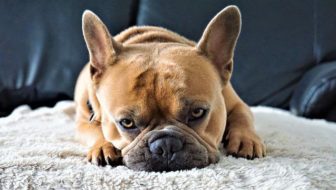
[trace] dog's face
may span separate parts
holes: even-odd
[[[120,54],[121,59],[109,67],[103,75],[97,89],[97,96],[103,111],[102,115],[103,131],[106,139],[122,150],[125,164],[131,168],[151,170],[171,170],[205,166],[217,160],[217,148],[222,136],[226,119],[225,105],[221,93],[220,81],[213,67],[209,65],[208,60],[191,47],[175,44],[165,44],[161,45],[133,47],[125,48],[125,53]]]
[[[88,12],[83,16],[83,27],[84,35],[90,54],[90,68],[92,83],[100,106],[102,127],[105,139],[111,142],[114,146],[122,151],[123,161],[129,168],[140,170],[155,171],[187,169],[195,167],[204,167],[218,160],[219,147],[226,125],[226,112],[222,88],[229,80],[232,70],[232,61],[233,51],[240,29],[240,15],[237,7],[228,7],[219,13],[208,25],[199,43],[193,47],[182,43],[144,43],[129,45],[121,44],[112,38],[103,23],[94,15]]]

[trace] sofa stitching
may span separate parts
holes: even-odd
[[[140,0],[133,0],[131,1],[130,14],[129,12],[130,16],[129,22],[128,24],[129,26],[133,26],[137,24],[138,14],[139,12]]]
[[[314,64],[318,64],[320,62],[319,57],[317,50],[317,44],[316,46],[317,42],[317,36],[316,38],[317,32],[317,26],[316,26],[317,24],[316,19],[317,21],[316,5],[316,0],[313,0],[313,43],[312,48],[313,54]]]

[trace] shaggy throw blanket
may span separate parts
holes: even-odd
[[[238,159],[231,157],[222,156],[219,162],[202,169],[195,169],[183,171],[156,173],[152,172],[135,172],[123,166],[113,167],[99,167],[86,162],[85,157],[86,149],[74,140],[74,104],[70,102],[61,102],[53,108],[43,108],[33,111],[28,106],[22,106],[18,108],[9,116],[5,118],[0,118],[0,189],[147,189],[163,189],[167,190],[174,189],[258,189],[336,189],[336,124],[326,122],[322,120],[310,120],[294,116],[287,112],[272,108],[258,107],[252,109],[256,119],[255,124],[258,132],[266,142],[268,155],[264,158],[252,160]]]

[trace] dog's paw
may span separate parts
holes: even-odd
[[[122,159],[120,151],[115,148],[110,142],[105,142],[107,141],[103,142],[97,142],[89,151],[87,155],[87,160],[92,163],[99,166],[104,166],[108,164],[112,166],[114,166],[122,164]]]
[[[227,153],[227,155],[231,155],[235,157],[241,157],[249,159],[260,158],[265,156],[266,154],[266,148],[264,144],[260,138],[253,130],[247,129],[231,129],[225,138],[225,143],[224,145],[226,149]]]

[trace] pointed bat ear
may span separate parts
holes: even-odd
[[[236,43],[240,33],[241,27],[241,17],[239,9],[235,6],[228,6],[218,13],[209,23],[204,31],[202,36],[197,45],[197,49],[203,52],[212,62],[215,67],[218,71],[224,84],[226,84],[230,79],[232,73],[233,67],[233,56]]]
[[[91,77],[94,79],[99,77],[103,73],[109,63],[110,64],[115,59],[117,55],[122,49],[122,45],[115,41],[111,36],[107,28],[104,24],[93,12],[87,10],[83,12],[82,21],[82,28],[85,41],[89,52],[90,58],[90,67]]]

